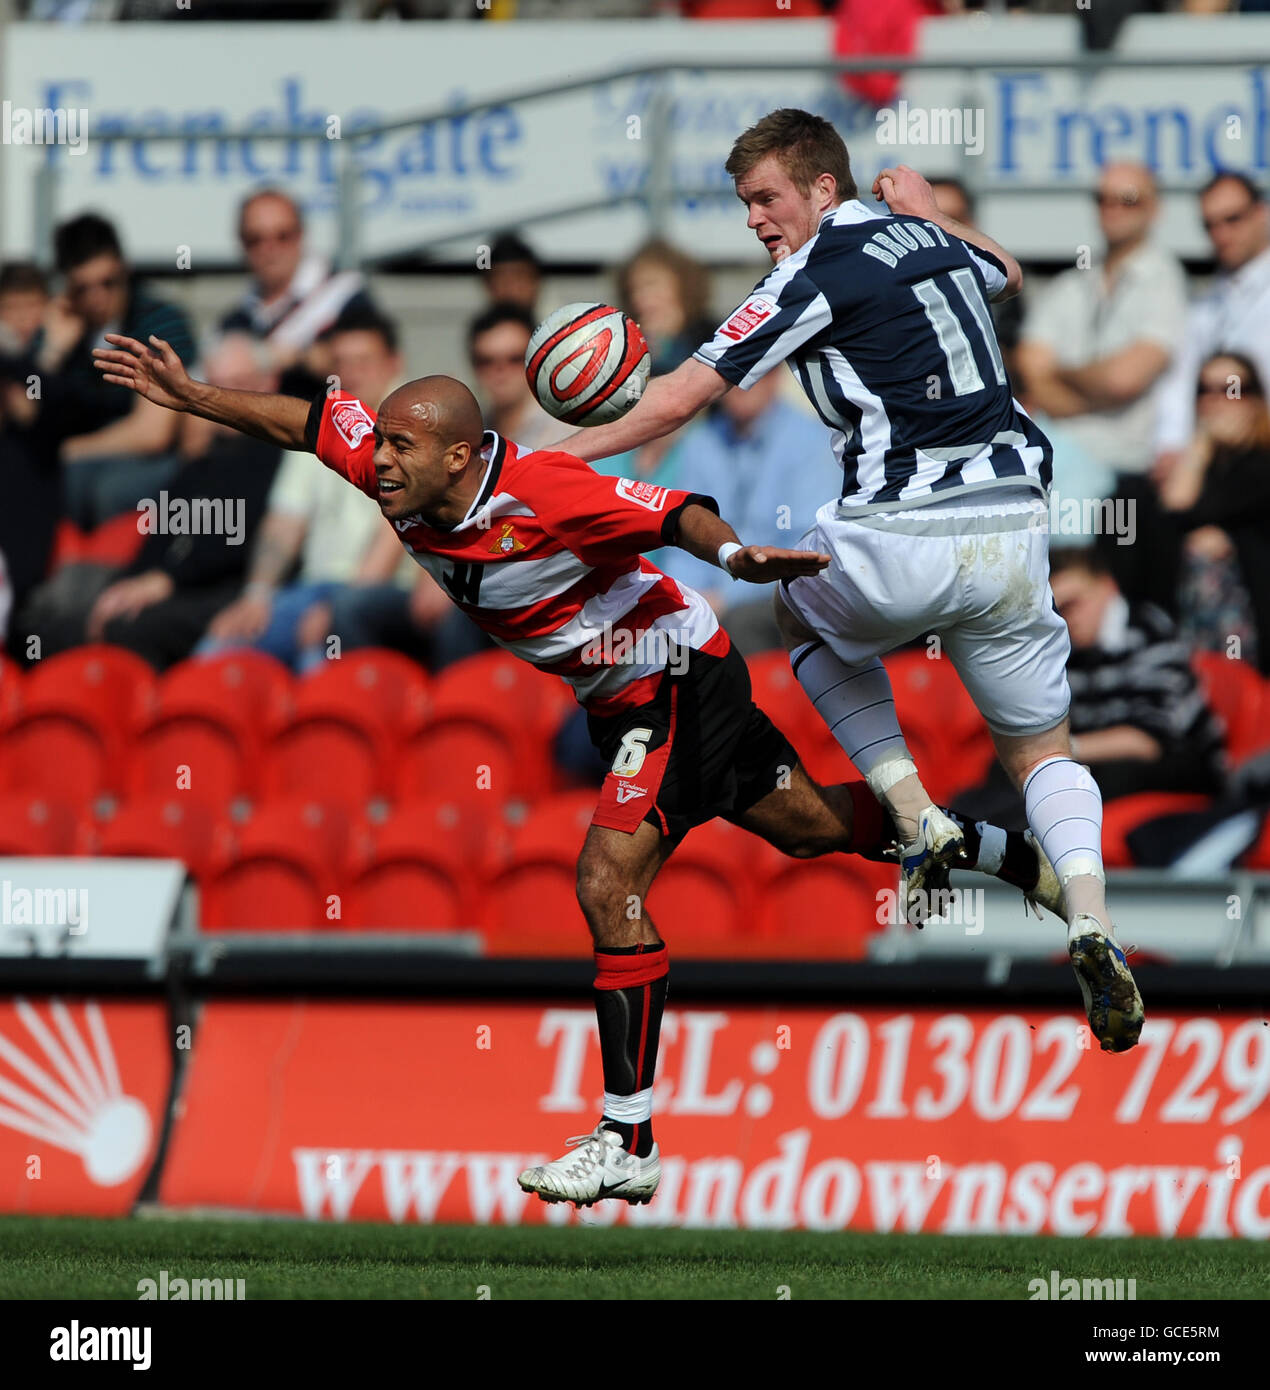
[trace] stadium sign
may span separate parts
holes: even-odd
[[[1092,1045],[1080,1012],[860,1008],[746,1007],[667,1011],[653,1116],[664,1164],[662,1187],[649,1207],[603,1202],[580,1217],[593,1224],[996,1234],[1137,1235],[1266,1238],[1270,1233],[1270,1032],[1258,1015],[1152,1015],[1133,1054],[1110,1057]],[[594,1123],[603,1089],[593,1010],[518,1004],[235,1003],[214,999],[206,1006],[160,1190],[165,1205],[281,1212],[324,1220],[567,1224],[580,1218],[570,1206],[545,1206],[519,1191],[519,1172],[563,1150],[564,1137]]]
[[[831,25],[809,20],[697,25],[669,20],[657,23],[339,25],[255,25],[199,25],[200,64],[189,65],[181,25],[13,26],[5,87],[14,110],[85,112],[89,134],[76,159],[65,145],[11,147],[5,159],[5,244],[14,253],[33,249],[36,170],[49,157],[58,171],[57,215],[92,207],[117,217],[135,259],[157,269],[181,263],[196,270],[241,262],[233,225],[236,202],[251,187],[273,182],[292,190],[311,212],[315,241],[334,246],[341,163],[356,165],[358,239],[368,255],[420,250],[473,266],[489,231],[539,212],[647,192],[658,89],[653,77],[586,82],[607,68],[666,60],[814,60],[830,54]],[[1148,17],[1129,20],[1118,53],[1180,59],[1192,67],[1108,71],[1087,80],[1067,69],[1028,69],[1035,56],[1079,58],[1079,27],[1075,16],[988,18],[930,21],[923,28],[923,56],[999,62],[1001,69],[912,74],[895,104],[880,111],[854,98],[835,77],[810,72],[679,72],[667,92],[673,181],[680,188],[732,190],[722,164],[737,133],[767,111],[782,105],[808,105],[833,119],[847,138],[861,188],[898,156],[929,173],[958,173],[976,186],[1050,190],[1027,198],[995,193],[980,206],[981,218],[1019,254],[1066,259],[1097,233],[1088,191],[1097,165],[1111,158],[1143,159],[1168,182],[1196,187],[1216,165],[1270,173],[1270,93],[1264,68],[1203,66],[1203,55],[1270,52],[1270,16]],[[561,216],[535,225],[533,236],[549,260],[612,260],[633,248],[648,231],[643,210],[629,207]],[[679,203],[668,230],[708,260],[760,262],[736,204],[726,195]],[[1162,237],[1177,252],[1202,254],[1206,245],[1190,199],[1179,197],[1166,209]],[[366,135],[381,122],[409,117],[424,108],[452,111],[431,124]],[[498,99],[535,83],[559,85],[552,96],[528,104]],[[290,128],[310,131],[312,142],[270,136]],[[122,128],[144,132],[124,142],[104,138]],[[467,114],[460,104],[483,99],[496,104]]]

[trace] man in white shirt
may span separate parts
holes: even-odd
[[[1091,456],[1117,475],[1144,475],[1153,463],[1157,404],[1152,390],[1178,352],[1185,320],[1185,277],[1178,260],[1151,243],[1150,234],[1158,211],[1154,181],[1148,169],[1131,163],[1105,166],[1096,195],[1106,250],[1101,262],[1078,265],[1058,276],[1036,299],[1026,319],[1017,357],[1027,404],[1035,412],[1063,422],[1064,432]]]
[[[1208,290],[1191,305],[1183,339],[1172,368],[1160,384],[1156,476],[1166,475],[1190,441],[1194,430],[1196,396],[1199,368],[1216,351],[1235,351],[1251,359],[1265,381],[1270,381],[1270,210],[1259,188],[1242,173],[1220,172],[1200,191],[1199,210],[1219,269]]]

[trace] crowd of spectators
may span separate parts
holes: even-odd
[[[8,505],[0,511],[0,625],[16,660],[29,662],[86,641],[105,640],[134,650],[161,671],[182,660],[251,645],[302,673],[350,647],[393,646],[436,670],[486,645],[439,586],[407,558],[375,505],[308,454],[290,454],[190,417],[174,415],[101,381],[90,355],[107,331],[165,338],[203,377],[221,384],[314,397],[334,382],[375,406],[411,373],[393,323],[357,272],[338,271],[307,249],[301,211],[284,191],[264,188],[243,201],[236,220],[250,287],[201,341],[183,310],[152,295],[133,272],[117,229],[96,214],[80,213],[55,229],[53,281],[32,263],[0,265],[0,446]],[[1189,660],[1194,651],[1218,653],[1270,671],[1270,211],[1261,190],[1243,174],[1217,173],[1198,194],[1196,211],[1211,243],[1216,273],[1194,294],[1180,263],[1154,240],[1159,201],[1148,169],[1120,162],[1102,169],[1095,196],[1102,240],[1086,259],[998,309],[997,327],[1017,394],[1054,441],[1054,494],[1102,524],[1054,533],[1054,598],[1072,630],[1073,727],[1107,799],[1147,790],[1219,792],[1224,774],[1220,733]],[[748,392],[733,392],[678,434],[599,465],[604,472],[708,492],[748,542],[794,545],[838,484],[826,429],[776,372]],[[542,266],[531,246],[511,232],[493,239],[482,282],[486,302],[466,329],[466,357],[449,368],[476,389],[489,427],[529,450],[553,443],[565,431],[538,406],[522,371],[526,348],[541,313]],[[670,371],[710,335],[719,312],[707,268],[673,245],[653,240],[615,270],[611,293],[649,337],[655,374]],[[653,559],[707,596],[743,653],[778,646],[767,594],[724,583],[718,570],[670,548]],[[203,506],[221,519],[214,534],[142,521]],[[977,212],[965,186],[946,178],[934,186],[942,208],[971,223]],[[1007,821],[1009,788],[990,778],[970,804]],[[560,755],[594,776],[584,739],[565,734]]]

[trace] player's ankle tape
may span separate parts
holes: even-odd
[[[664,944],[651,950],[634,955],[613,955],[600,950],[595,951],[597,973],[594,983],[596,989],[618,990],[646,985],[669,974],[668,952]]]

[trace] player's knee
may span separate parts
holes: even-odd
[[[577,901],[593,933],[606,927],[620,907],[621,895],[619,878],[615,866],[602,855],[584,853],[578,861],[576,885]]]

